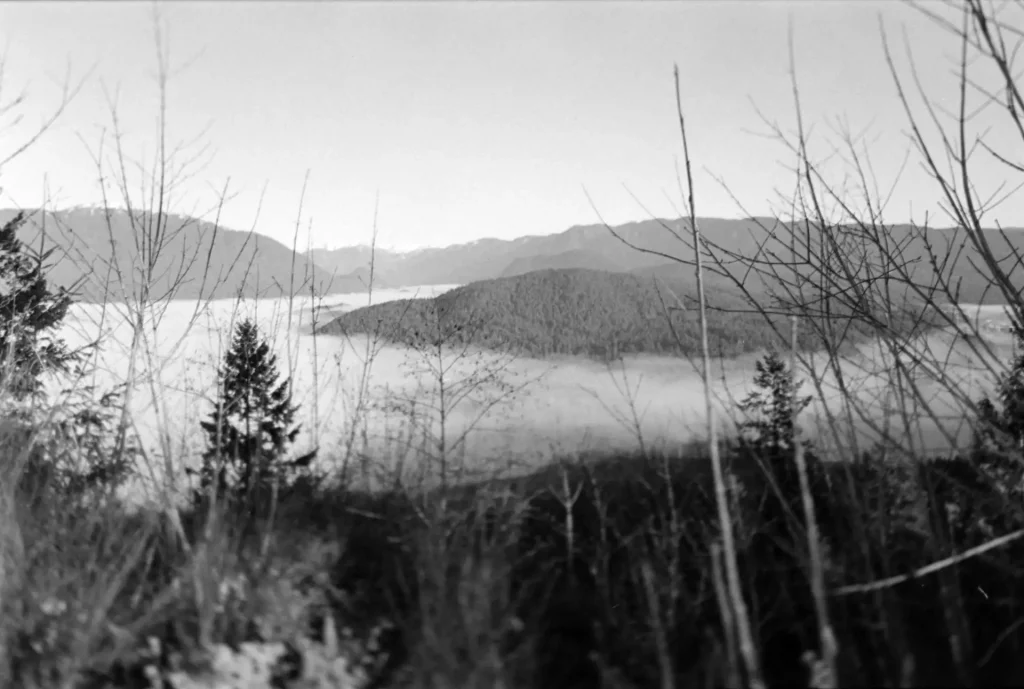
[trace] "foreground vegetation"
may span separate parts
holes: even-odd
[[[719,633],[721,572],[716,545],[719,535],[707,456],[696,446],[675,453],[574,458],[528,477],[434,492],[398,491],[369,495],[338,488],[294,487],[282,492],[275,516],[251,520],[229,510],[210,528],[210,511],[185,512],[183,542],[154,513],[134,513],[81,494],[72,502],[51,484],[20,493],[15,508],[24,550],[9,577],[3,625],[13,681],[19,686],[145,686],[146,666],[199,674],[215,645],[281,642],[288,649],[273,671],[283,677],[300,675],[303,643],[324,640],[325,619],[335,620],[345,662],[364,665],[368,682],[333,686],[428,687],[527,687],[670,686],[731,686],[730,673],[738,671],[735,653]],[[1024,633],[1017,622],[1024,612],[1023,540],[941,570],[858,591],[855,585],[901,575],[1024,527],[1019,471],[1010,479],[1005,455],[913,466],[867,454],[857,464],[815,464],[813,488],[827,551],[826,569],[843,686],[932,686],[943,683],[1019,686],[1024,679]],[[805,570],[807,556],[793,473],[735,443],[727,461],[739,489],[734,492],[739,562],[765,678],[770,686],[809,686],[803,654],[814,645],[815,618]]]

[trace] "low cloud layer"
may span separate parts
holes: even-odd
[[[133,420],[143,441],[156,460],[170,447],[176,463],[194,461],[205,441],[198,424],[213,408],[217,367],[233,322],[241,317],[252,316],[272,341],[283,373],[291,370],[303,428],[296,450],[319,445],[324,463],[339,462],[351,440],[360,451],[365,443],[374,461],[393,466],[421,462],[416,435],[407,422],[436,400],[436,379],[424,370],[416,351],[384,345],[375,352],[365,397],[364,424],[354,424],[368,342],[365,337],[345,338],[309,335],[309,303],[267,300],[258,302],[215,302],[197,319],[195,303],[175,302],[168,305],[156,330],[156,341],[147,341],[143,349],[153,354],[132,402]],[[665,357],[633,356],[610,366],[584,359],[502,359],[491,353],[477,351],[447,372],[449,385],[457,385],[479,370],[502,369],[498,381],[518,391],[497,401],[502,391],[492,380],[454,406],[445,422],[449,446],[466,433],[462,456],[474,467],[538,466],[554,455],[596,449],[638,447],[640,435],[649,447],[706,437],[704,394],[697,362]],[[892,437],[905,436],[908,447],[941,450],[969,438],[958,400],[949,391],[950,383],[974,400],[991,387],[978,358],[963,341],[939,332],[915,344],[944,367],[939,377],[922,368],[914,379],[937,418],[919,412],[908,432],[905,417],[885,407],[894,405],[891,356],[877,345],[864,345],[843,363],[844,381],[862,403],[851,417],[866,444],[878,439],[871,426],[888,421]],[[131,330],[122,314],[93,305],[75,305],[63,330],[72,345],[98,338],[103,342],[92,382],[100,392],[126,381]],[[819,357],[801,367],[805,393],[814,395],[812,368],[824,392],[804,417],[804,427],[826,447],[831,443],[826,406],[846,429],[836,377]],[[737,419],[736,403],[751,389],[756,356],[715,362],[713,388],[716,405],[727,430]],[[339,309],[366,299],[341,297],[330,308]],[[1008,357],[1007,343],[994,343],[996,359]],[[410,295],[396,292],[379,294],[375,302]],[[416,400],[421,411],[410,416],[408,400]],[[441,287],[419,290],[420,297],[445,289]]]

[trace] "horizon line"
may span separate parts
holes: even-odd
[[[424,245],[399,248],[394,245],[386,246],[378,244],[375,249],[401,255],[433,250],[440,250],[469,245],[488,240],[509,243],[525,239],[551,237],[576,230],[605,227],[613,229],[646,223],[665,223],[688,222],[689,216],[681,216],[677,218],[657,217],[626,221],[616,224],[598,222],[574,224],[562,230],[546,233],[523,234],[510,238],[483,236],[467,241],[438,245]],[[77,211],[111,212],[128,212],[128,207],[113,204],[76,204],[63,207],[1,207],[0,212],[49,213],[65,213]],[[806,218],[795,220],[784,220],[772,215],[745,215],[733,217],[713,216],[697,216],[697,221],[727,221],[731,222],[754,221],[766,221],[797,224],[817,221]],[[316,251],[339,251],[349,249],[369,249],[372,245],[365,243],[331,246],[325,243],[299,252],[304,255]],[[931,230],[946,231],[964,229],[958,226],[928,226],[911,221],[897,222],[878,222],[878,226],[889,227],[910,226]],[[280,240],[266,233],[254,229],[240,230],[219,222],[218,227],[223,231],[249,233],[283,244]],[[183,212],[167,210],[164,215],[184,218],[202,223],[214,224],[213,220]],[[1024,226],[998,227],[983,228],[990,231],[1018,232],[1024,230]],[[846,226],[857,224],[853,222],[835,223]],[[147,215],[150,210],[135,211]]]

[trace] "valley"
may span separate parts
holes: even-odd
[[[836,689],[844,687],[1024,686],[1024,163],[1024,96],[1018,84],[1024,3],[854,3],[0,3],[10,49],[0,60],[0,547],[0,689]]]
[[[318,447],[326,470],[341,457],[373,456],[380,469],[419,465],[420,443],[439,430],[439,418],[414,418],[408,407],[395,408],[394,400],[420,404],[438,398],[438,381],[424,365],[433,358],[448,369],[447,386],[456,386],[485,370],[491,376],[446,413],[445,426],[450,437],[466,436],[457,453],[474,472],[519,472],[536,469],[555,457],[585,452],[592,448],[629,450],[642,441],[648,447],[674,448],[704,437],[706,429],[698,347],[673,352],[667,331],[659,341],[627,339],[615,358],[602,348],[615,332],[647,334],[628,321],[614,331],[615,309],[602,316],[588,300],[606,293],[610,304],[621,303],[619,288],[628,290],[624,314],[640,314],[648,328],[658,328],[658,308],[645,312],[628,305],[641,303],[635,278],[625,276],[610,284],[598,271],[543,271],[515,278],[522,290],[506,293],[513,306],[489,292],[487,300],[474,295],[481,285],[436,285],[375,290],[370,306],[360,292],[289,299],[174,301],[164,306],[134,393],[131,419],[155,466],[160,467],[169,448],[180,469],[201,455],[203,439],[193,431],[213,406],[215,373],[233,322],[249,315],[270,339],[282,370],[290,373],[302,428],[296,446],[299,452]],[[939,418],[916,418],[914,442],[926,444],[928,452],[941,454],[970,441],[970,432],[951,388],[969,390],[972,399],[991,387],[992,374],[1010,354],[1009,342],[997,334],[985,341],[992,364],[987,370],[979,354],[947,329],[936,327],[912,340],[917,356],[928,361],[917,381]],[[769,330],[759,315],[735,316],[709,312],[714,358],[713,391],[725,428],[741,421],[736,404],[750,391],[757,357],[785,342]],[[908,436],[887,394],[892,391],[892,352],[865,334],[851,341],[840,366],[846,389],[854,391],[862,419],[855,424],[866,447],[876,442],[884,425],[893,437]],[[74,304],[61,334],[74,346],[101,340],[89,383],[99,390],[113,389],[126,379],[131,330],[118,305]],[[837,427],[825,421],[842,401],[835,371],[808,338],[799,369],[805,392],[816,399],[801,421],[806,433],[827,452]],[[439,311],[451,319],[468,313],[493,339],[445,341],[440,354],[395,332],[411,333],[417,317],[430,333]],[[495,333],[508,333],[510,325],[535,314],[541,336],[578,344],[563,350],[549,344],[526,352],[505,346]],[[560,295],[568,295],[567,316],[599,318],[579,332],[547,310]],[[964,307],[986,321],[1001,322],[1000,307]],[[340,325],[377,323],[378,314],[385,318],[375,330]],[[680,332],[692,339],[694,314]],[[468,297],[474,298],[471,309],[456,311]],[[516,295],[525,301],[517,311]]]

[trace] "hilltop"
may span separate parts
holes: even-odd
[[[319,329],[320,333],[338,335],[379,332],[387,341],[414,346],[439,334],[449,344],[467,344],[529,356],[576,355],[602,359],[640,353],[700,355],[700,336],[694,277],[672,266],[654,272],[658,279],[644,272],[622,273],[574,268],[535,271],[512,277],[474,282],[429,299],[406,299],[360,308],[344,314]],[[786,344],[760,313],[751,312],[742,297],[723,276],[708,276],[709,342],[713,355],[727,358]],[[812,328],[800,329],[800,346],[811,349],[821,345]],[[851,343],[868,337],[874,332],[854,321],[849,334]],[[771,320],[780,333],[788,333],[788,319],[780,315]],[[666,316],[666,306],[673,307],[671,323]]]

